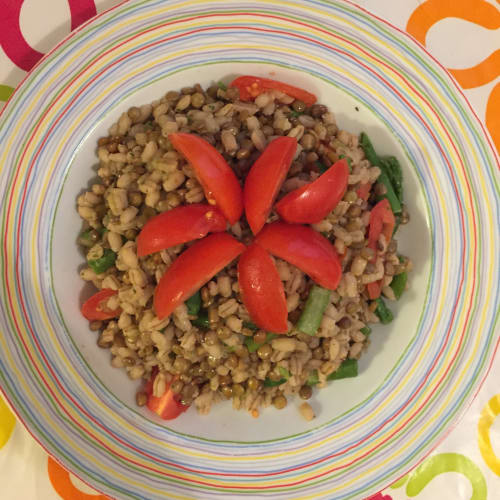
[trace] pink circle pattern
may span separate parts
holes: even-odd
[[[5,53],[15,65],[24,70],[28,71],[45,55],[31,47],[27,42],[22,33],[20,25],[20,16],[23,0],[0,0],[0,12],[2,12],[0,19],[0,43]],[[67,0],[71,15],[71,30],[73,30],[96,14],[96,8],[94,0]]]
[[[365,499],[366,500],[393,500],[391,496],[386,494],[383,494],[379,492],[379,493]]]

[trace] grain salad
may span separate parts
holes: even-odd
[[[131,380],[145,380],[135,399],[140,407],[146,405],[164,419],[174,418],[191,406],[206,415],[217,401],[231,400],[234,409],[244,409],[256,418],[265,407],[285,408],[293,395],[308,401],[316,388],[325,388],[329,381],[357,375],[357,362],[370,343],[371,324],[391,322],[393,315],[386,302],[398,300],[406,288],[412,261],[399,253],[394,233],[410,219],[403,202],[401,169],[395,158],[378,156],[366,134],[358,136],[338,128],[334,113],[307,92],[282,83],[255,77],[240,77],[229,86],[219,83],[205,89],[199,85],[169,91],[157,101],[126,110],[97,144],[98,180],[78,197],[77,208],[84,225],[77,243],[85,250],[86,262],[80,271],[81,278],[99,290],[81,307],[100,348],[109,349],[111,366],[125,370]],[[333,286],[324,283],[325,269],[313,270],[314,264],[283,253],[277,246],[295,238],[325,247],[325,254],[338,261],[338,276]],[[206,159],[227,164],[237,180],[235,191],[241,199],[230,199],[231,185],[214,191],[202,174]],[[312,189],[319,199],[328,195],[335,206],[313,223],[306,223],[321,212],[300,200]],[[265,305],[262,296],[252,296],[256,279],[269,282],[274,273],[277,280],[266,286],[273,303]],[[315,418],[314,405],[303,401],[298,410],[307,421]],[[270,166],[280,156],[281,179]],[[266,189],[270,192],[266,210],[262,213],[258,205],[266,202]],[[258,195],[251,201],[251,182],[256,183]],[[191,287],[177,283],[184,272]],[[335,191],[324,191],[328,175]],[[339,186],[340,170],[344,169],[345,185]],[[281,317],[266,322],[266,314]],[[192,151],[200,144],[198,158]]]

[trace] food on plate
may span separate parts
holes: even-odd
[[[86,253],[86,265],[80,273],[83,280],[93,283],[97,290],[82,306],[82,313],[98,336],[98,346],[110,350],[112,366],[124,369],[132,380],[144,379],[136,401],[167,421],[179,416],[192,405],[205,415],[216,402],[231,399],[234,409],[245,409],[255,416],[271,404],[278,409],[286,407],[292,395],[309,401],[314,387],[323,388],[329,381],[358,376],[358,360],[369,344],[372,323],[389,323],[394,317],[386,301],[399,300],[407,286],[412,261],[398,253],[394,233],[409,220],[403,200],[402,171],[395,156],[378,156],[366,133],[357,136],[338,128],[333,114],[308,91],[267,78],[242,75],[227,86],[220,83],[204,89],[198,84],[168,93],[152,103],[128,109],[98,142],[99,180],[76,200],[84,225],[78,241]],[[298,410],[307,421],[315,417],[314,406],[304,402]]]
[[[260,77],[245,75],[237,78],[230,83],[230,87],[238,88],[239,92],[239,99],[242,101],[252,101],[260,95],[272,91],[278,91],[292,98],[297,102],[296,107],[301,106],[310,106],[316,103],[316,96],[305,90],[280,81]]]

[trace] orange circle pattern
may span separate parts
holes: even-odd
[[[495,30],[500,28],[500,10],[492,4],[484,0],[428,0],[415,9],[408,21],[406,29],[408,33],[415,37],[425,47],[426,36],[430,28],[439,21],[448,18],[457,18],[474,23],[487,29]],[[477,65],[464,69],[458,69],[448,68],[463,89],[470,89],[484,85],[492,81],[500,75],[500,49],[497,49]],[[500,82],[493,89],[488,99],[485,122],[497,149],[500,153]]]
[[[48,474],[51,484],[55,490],[63,500],[110,500],[109,497],[99,494],[88,494],[83,492],[77,488],[75,486],[72,482],[69,473],[52,458],[49,455],[47,464]]]

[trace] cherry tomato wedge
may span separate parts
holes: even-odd
[[[300,88],[278,81],[266,78],[251,76],[240,76],[231,82],[229,86],[238,88],[240,92],[240,100],[245,101],[252,100],[260,94],[269,90],[278,90],[289,96],[302,101],[308,106],[313,105],[317,100],[315,95]]]
[[[376,244],[381,234],[383,234],[387,243],[391,240],[395,225],[395,218],[388,200],[387,199],[383,199],[374,206],[370,213],[368,240],[368,246],[376,251]]]
[[[368,294],[369,298],[373,300],[377,298],[381,295],[381,290],[382,286],[381,284],[381,280],[370,283],[367,284],[366,287]]]
[[[336,251],[332,244],[320,234],[307,226],[278,222],[265,226],[256,238],[256,242],[272,254],[294,265],[306,273],[319,285],[332,290],[336,289],[340,281],[342,273],[340,261]]]
[[[244,251],[245,246],[227,233],[214,233],[196,242],[182,253],[165,272],[155,290],[153,303],[157,316],[161,319],[169,315],[180,304],[190,297],[216,274]]]
[[[170,384],[168,384],[164,393],[162,396],[157,397],[153,395],[153,387],[154,381],[158,374],[158,370],[154,370],[149,380],[146,385],[145,390],[148,397],[147,404],[148,409],[157,414],[161,419],[168,420],[174,419],[187,410],[190,406],[182,404],[179,400],[179,396],[170,389]]]
[[[366,201],[368,200],[370,192],[372,185],[371,183],[366,183],[364,184],[360,184],[356,192],[358,197]]]
[[[349,173],[349,168],[346,160],[343,159],[338,161],[319,177],[312,182],[290,192],[277,203],[275,207],[276,210],[283,220],[292,223],[317,223],[326,217],[337,205],[344,195],[347,188]]]
[[[383,199],[374,206],[370,213],[368,239],[368,246],[374,250],[375,254],[372,262],[376,261],[377,247],[377,242],[381,234],[383,234],[387,243],[391,240],[395,224],[395,218],[388,200],[387,199]],[[381,293],[382,285],[381,280],[379,281],[370,283],[366,286],[369,298],[373,300],[379,297]]]
[[[245,212],[248,223],[253,233],[256,234],[262,229],[270,212],[275,199],[286,176],[289,169],[297,147],[297,139],[285,136],[274,139],[266,148],[253,165],[250,170],[245,181],[244,192],[244,200]]]
[[[234,172],[218,151],[210,144],[199,136],[185,133],[175,133],[168,136],[176,150],[184,156],[192,166],[210,204],[216,205],[231,225],[236,223],[242,215],[243,209],[243,202],[242,189]]]
[[[178,207],[160,214],[150,219],[144,226],[137,239],[137,255],[141,257],[183,243],[204,237],[211,232],[218,232],[226,230],[226,220],[216,207],[205,204],[193,204]]]
[[[248,247],[238,260],[238,280],[244,303],[254,323],[262,329],[275,333],[286,333],[288,329],[287,324],[287,308],[284,287],[277,270],[276,266],[268,252],[255,243]]]
[[[121,309],[111,310],[106,308],[106,301],[112,296],[118,293],[117,291],[109,289],[102,289],[85,301],[81,308],[82,315],[87,319],[91,321],[98,320],[107,320],[119,316],[121,313]]]

